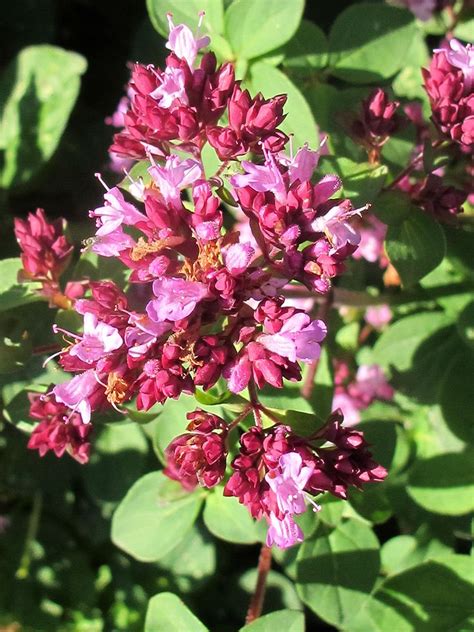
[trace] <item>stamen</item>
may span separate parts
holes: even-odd
[[[109,191],[110,189],[105,182],[102,177],[100,173],[96,172],[94,175],[104,187],[107,190],[105,191]]]
[[[61,355],[64,351],[62,348],[61,350],[53,354],[47,358],[45,360],[42,364],[42,367],[45,368],[48,363],[53,359],[56,357]]]
[[[79,335],[64,329],[56,324],[53,324],[52,329],[54,334],[62,333],[78,340],[82,339],[82,336]]]

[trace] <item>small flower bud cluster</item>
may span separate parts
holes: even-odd
[[[87,462],[89,458],[90,446],[89,436],[92,430],[92,426],[84,423],[80,415],[72,412],[66,406],[51,396],[43,396],[36,393],[29,395],[30,401],[30,416],[40,422],[35,428],[30,436],[28,447],[39,451],[40,456],[44,456],[50,450],[54,452],[57,457],[61,457],[66,451],[81,464]]]
[[[223,478],[225,473],[227,452],[226,441],[228,430],[226,422],[216,415],[210,414],[199,409],[186,415],[189,421],[187,428],[190,432],[176,437],[167,448],[165,452],[167,463],[164,473],[171,478],[180,482],[185,489],[192,490],[199,484],[208,488],[215,487]]]
[[[15,217],[14,224],[15,235],[22,252],[21,257],[23,268],[20,272],[19,282],[32,281],[42,284],[39,293],[47,298],[51,306],[62,307],[69,307],[71,299],[82,294],[82,285],[77,283],[67,283],[64,295],[60,290],[59,279],[71,261],[73,246],[64,235],[65,221],[61,218],[48,223],[43,209],[37,209],[36,213],[29,213],[26,221]]]
[[[351,131],[355,139],[361,144],[366,147],[369,153],[369,159],[373,155],[374,161],[378,160],[379,152],[382,147],[395,132],[400,128],[401,118],[397,113],[400,103],[397,101],[390,101],[388,95],[383,89],[377,88],[362,103],[361,113],[359,118],[353,122]]]
[[[464,46],[454,38],[449,41],[449,47],[435,50],[429,69],[423,69],[424,87],[429,97],[432,111],[432,120],[440,132],[447,138],[460,145],[462,150],[468,153],[474,148],[474,47],[470,44]]]

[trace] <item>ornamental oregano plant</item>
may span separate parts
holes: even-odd
[[[134,559],[172,566],[191,556],[200,560],[210,534],[229,543],[262,545],[244,630],[303,630],[302,604],[337,630],[465,630],[469,597],[465,521],[472,507],[472,488],[468,488],[471,430],[468,415],[474,322],[472,240],[472,150],[474,146],[474,48],[454,36],[462,10],[404,2],[422,21],[440,14],[453,20],[432,56],[394,69],[377,67],[376,36],[353,44],[353,59],[337,48],[338,33],[357,28],[358,7],[390,34],[394,21],[412,37],[420,27],[408,10],[377,3],[351,6],[336,19],[329,39],[296,10],[277,0],[267,0],[276,35],[288,29],[273,57],[261,57],[278,47],[245,31],[244,18],[258,30],[260,1],[234,0],[225,12],[227,43],[212,2],[149,2],[152,21],[162,32],[168,27],[164,65],[133,63],[126,94],[107,123],[115,128],[107,174],[95,173],[104,198],[92,211],[79,254],[63,219],[49,219],[42,208],[15,222],[14,232],[22,253],[17,282],[0,295],[10,309],[35,309],[41,300],[56,312],[25,353],[29,333],[4,335],[5,359],[26,372],[19,384],[3,391],[5,418],[15,424],[16,404],[21,403],[20,429],[29,433],[28,448],[79,462],[89,483],[106,452],[110,477],[128,481],[122,495],[101,498],[101,519],[110,519],[113,544]],[[144,630],[200,631],[207,629],[175,594],[187,589],[155,581]],[[273,574],[291,585],[280,609],[259,619]],[[28,573],[43,500],[35,500],[21,572]],[[147,452],[144,436],[154,443],[146,475],[130,474],[133,450]],[[426,599],[428,575],[440,593]],[[136,629],[131,618],[124,626],[115,620],[110,629]],[[273,558],[290,579],[269,570]],[[357,88],[341,89],[355,71]],[[374,66],[356,62],[365,49]],[[277,66],[302,85],[303,96]],[[383,524],[390,535],[372,529]],[[319,133],[304,95],[312,105]],[[417,79],[402,79],[409,69]],[[392,87],[386,80],[398,72]]]

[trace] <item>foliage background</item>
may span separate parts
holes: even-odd
[[[380,218],[391,226],[393,241],[406,248],[391,247],[407,289],[395,310],[395,322],[382,336],[357,350],[360,313],[344,324],[334,313],[332,331],[339,330],[328,349],[356,353],[358,362],[376,361],[390,371],[398,392],[394,405],[369,408],[363,423],[377,457],[391,470],[389,481],[348,502],[327,502],[318,520],[310,516],[309,539],[299,550],[276,554],[264,610],[304,611],[308,630],[466,630],[472,596],[469,574],[470,512],[472,508],[472,388],[474,311],[472,306],[473,242],[469,226],[444,228],[422,215],[417,230],[427,238],[415,247],[407,238],[406,209],[377,197],[385,178],[394,177],[406,163],[414,144],[413,130],[407,129],[385,147],[383,171],[366,171],[364,152],[348,138],[339,113],[353,109],[377,85],[391,86],[397,97],[419,100],[428,111],[418,72],[446,27],[435,21],[422,28],[407,11],[391,13],[379,48],[365,6],[355,2],[306,2],[302,31],[277,51],[264,43],[275,34],[257,15],[249,29],[262,25],[254,44],[237,34],[242,26],[238,13],[226,39],[213,37],[224,58],[229,46],[237,53],[237,66],[253,86],[269,95],[289,90],[295,136],[315,146],[317,137],[307,117],[329,133],[336,160],[328,158],[327,171],[340,171],[347,191],[359,201],[373,200]],[[261,532],[238,506],[209,494],[204,515],[191,527],[203,498],[194,499],[169,516],[141,514],[148,490],[164,485],[156,456],[179,430],[174,424],[190,408],[187,399],[167,403],[159,418],[135,418],[139,423],[101,425],[91,465],[82,467],[70,459],[41,458],[26,449],[26,385],[49,379],[30,349],[53,340],[48,328],[55,316],[43,303],[17,306],[4,302],[1,315],[1,372],[3,420],[0,441],[0,622],[10,630],[141,630],[150,597],[161,592],[175,593],[213,631],[239,630],[254,582]],[[4,116],[0,136],[2,178],[0,247],[3,258],[18,256],[11,220],[41,206],[52,216],[66,216],[76,245],[91,232],[86,210],[96,206],[101,188],[91,174],[101,170],[109,180],[107,151],[112,131],[103,120],[112,113],[128,79],[127,61],[160,63],[165,41],[152,26],[144,2],[120,0],[16,0],[2,16],[0,100]],[[175,598],[163,594],[150,605],[147,630],[202,629]],[[342,281],[347,290],[383,289],[380,277],[368,266],[357,264]],[[290,619],[262,619],[259,629],[303,629],[302,617],[293,612]],[[22,49],[41,43],[57,46],[83,56],[55,59],[50,49],[32,50],[22,63],[16,56]],[[149,539],[122,531],[120,515],[131,514],[149,527]],[[41,109],[41,90],[56,73],[62,77],[57,98]],[[173,2],[148,0],[152,21],[163,29],[163,16]],[[118,510],[111,542],[111,517],[133,483],[145,475],[139,493]],[[348,7],[355,11],[333,31],[332,61],[327,55],[327,37],[337,16]],[[13,115],[5,105],[18,78],[25,82]],[[7,261],[1,267],[2,293],[9,294],[12,272]],[[305,409],[290,393],[274,407]],[[459,24],[459,38],[469,32],[468,16]],[[298,26],[300,3],[295,0],[292,18]],[[171,612],[172,623],[161,619],[156,613]],[[189,2],[193,15],[204,3]],[[145,552],[137,550],[137,539],[143,538]],[[449,296],[435,288],[451,286]],[[27,330],[29,345],[20,341]],[[325,386],[332,388],[329,371]],[[376,2],[383,14],[388,7]]]

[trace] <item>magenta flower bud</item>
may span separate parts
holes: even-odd
[[[442,178],[431,173],[422,186],[416,189],[413,193],[414,200],[419,203],[425,211],[433,215],[440,221],[448,221],[457,215],[463,212],[462,206],[467,198],[467,193],[450,185],[445,185]]]
[[[28,448],[38,450],[41,457],[49,451],[53,451],[57,457],[61,457],[66,451],[81,464],[87,463],[89,458],[90,444],[88,438],[92,430],[92,425],[83,423],[79,414],[70,412],[68,408],[54,399],[53,395],[42,395],[35,393],[29,393],[30,403],[30,417],[40,421],[31,434],[28,444]]]
[[[185,489],[192,490],[199,484],[204,487],[212,488],[221,481],[225,472],[227,452],[226,439],[228,430],[225,421],[219,417],[198,409],[194,412],[188,413],[187,417],[190,422],[187,427],[190,432],[176,437],[165,450],[165,454],[167,461],[167,466],[164,471],[167,476],[180,482]]]
[[[392,135],[396,132],[400,125],[400,117],[395,113],[400,105],[398,101],[390,101],[386,92],[382,89],[378,88],[370,94],[368,98],[362,102],[361,117],[352,124],[352,132],[357,139],[368,148],[380,148],[388,139]]]
[[[422,69],[425,89],[429,97],[432,111],[432,120],[442,134],[446,137],[460,144],[462,150],[468,152],[474,144],[474,96],[473,92],[474,62],[474,50],[469,45],[465,48],[455,40],[451,40],[451,50],[441,49],[434,51],[432,60],[429,69]]]
[[[26,220],[15,218],[14,223],[15,236],[22,251],[21,257],[23,266],[22,275],[25,279],[38,280],[48,280],[57,281],[64,270],[69,264],[74,247],[69,243],[64,235],[65,225],[65,220],[59,219],[48,223],[43,209],[37,209],[36,213],[29,213]]]

